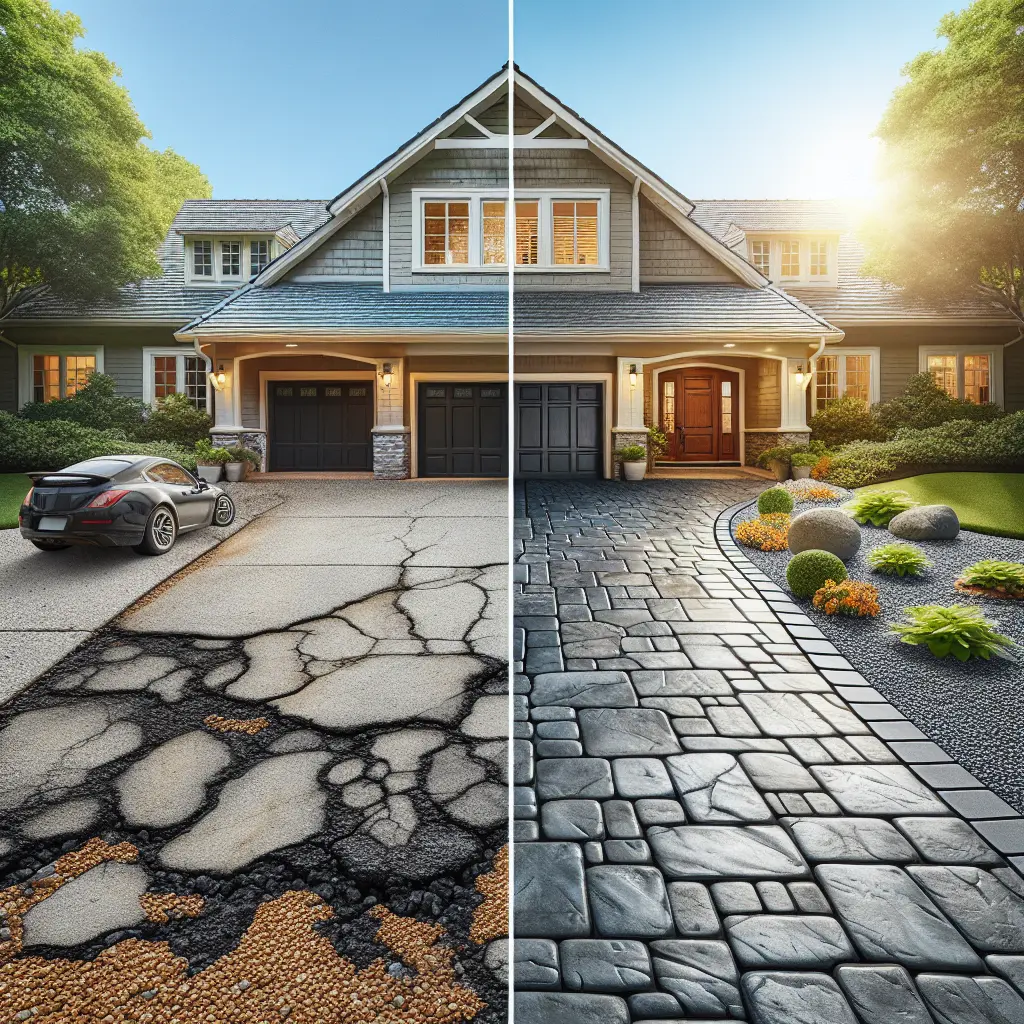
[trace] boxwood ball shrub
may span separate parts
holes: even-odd
[[[916,506],[917,502],[905,492],[893,490],[858,493],[854,498],[844,504],[843,508],[859,523],[863,525],[869,522],[876,527],[885,527],[898,514]]]
[[[899,543],[892,543],[879,546],[868,553],[866,560],[874,571],[885,575],[902,577],[923,575],[933,564],[921,549],[911,544]]]
[[[960,576],[955,582],[956,589],[987,592],[987,596],[1003,597],[1020,599],[1024,597],[1024,563],[995,560],[982,560],[963,569]]]
[[[998,632],[994,623],[988,620],[979,608],[960,605],[944,606],[927,605],[904,608],[906,622],[893,624],[891,628],[905,644],[926,646],[935,657],[943,658],[951,655],[959,661],[965,662],[973,658],[988,660],[993,656],[1009,658],[1015,643],[1013,639]]]
[[[784,487],[771,487],[761,493],[756,501],[759,514],[763,515],[777,513],[791,513],[794,507],[794,499]]]
[[[828,582],[840,583],[847,578],[847,570],[839,557],[827,551],[812,549],[797,553],[789,562],[786,571],[787,583],[795,597],[810,598]]]

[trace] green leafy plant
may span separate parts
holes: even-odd
[[[45,422],[57,420],[72,422],[97,430],[118,430],[129,436],[135,434],[142,425],[146,407],[141,401],[118,394],[115,378],[99,373],[92,373],[74,395],[45,402],[32,402],[25,405],[20,414],[22,418],[38,422]],[[171,438],[138,437],[139,440],[171,440]]]
[[[882,440],[885,436],[885,431],[877,421],[864,401],[853,396],[844,396],[830,402],[808,420],[813,439],[824,443],[829,446],[839,446],[858,440]]]
[[[186,394],[172,393],[161,399],[136,431],[135,436],[142,440],[163,440],[189,447],[208,436],[212,421],[209,415],[204,411],[196,408],[191,399]]]
[[[843,508],[860,524],[870,523],[878,527],[887,526],[896,515],[917,505],[916,501],[904,492],[892,490],[857,493],[850,501],[844,503]]]
[[[804,450],[795,452],[791,455],[790,462],[793,467],[814,467],[822,456],[814,452]]]
[[[1003,409],[993,403],[976,403],[950,396],[936,381],[930,372],[922,372],[909,378],[902,392],[889,400],[874,406],[872,411],[873,419],[881,429],[882,435],[892,437],[902,430],[932,428],[954,420],[991,421],[1004,415]],[[865,435],[869,440],[874,435]]]
[[[197,464],[208,465],[223,465],[233,460],[228,449],[221,447],[214,447],[208,439],[203,439],[195,443],[194,450],[194,456]]]
[[[229,462],[247,462],[254,468],[259,468],[261,461],[260,454],[243,446],[234,446],[226,449],[229,456]]]
[[[903,543],[890,543],[878,547],[869,552],[866,559],[873,571],[886,575],[903,577],[923,575],[933,564],[921,549],[911,544]]]
[[[776,446],[765,450],[759,456],[757,460],[759,466],[766,467],[773,461],[781,462],[789,465],[794,449],[792,446]]]
[[[962,605],[943,606],[928,605],[904,608],[904,613],[908,621],[890,626],[904,643],[927,647],[934,656],[941,658],[951,655],[959,661],[965,662],[972,658],[988,660],[993,656],[1008,658],[1015,644],[1013,639],[996,631],[995,624],[986,619],[980,609]]]
[[[652,463],[666,453],[668,449],[668,440],[666,434],[657,427],[653,426],[648,428],[648,458]]]
[[[810,598],[828,582],[839,583],[847,579],[847,570],[841,559],[829,552],[816,549],[811,549],[795,554],[786,567],[786,578],[790,589],[795,596],[803,598]]]
[[[772,487],[762,491],[757,500],[757,507],[759,514],[764,515],[776,513],[791,513],[794,507],[794,499],[784,487]]]
[[[647,459],[647,450],[643,445],[637,444],[628,445],[615,449],[614,454],[617,459],[624,462],[645,462]]]
[[[1014,598],[1024,598],[1024,563],[995,560],[982,560],[963,569],[960,576],[955,583],[957,589],[992,592],[992,596],[1002,596]]]

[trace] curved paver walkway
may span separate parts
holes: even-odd
[[[631,487],[616,483],[527,485],[517,514],[517,627],[514,929],[517,1024],[597,1024],[727,1018],[766,1024],[1017,1024],[1024,1021],[1024,898],[1022,821],[956,764],[936,757],[934,746],[876,693],[794,604],[732,545],[724,509],[759,489],[740,482],[653,482]]]

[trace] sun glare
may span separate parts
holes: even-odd
[[[861,131],[855,130],[845,131],[837,130],[820,136],[810,151],[805,166],[807,171],[793,183],[792,194],[813,198],[841,198],[863,201],[877,200],[879,190],[878,169],[881,141]]]

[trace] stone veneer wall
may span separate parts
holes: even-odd
[[[612,479],[622,479],[622,463],[614,454],[614,450],[631,445],[638,444],[647,449],[649,437],[648,433],[646,429],[633,431],[613,431],[613,456]]]
[[[216,447],[223,447],[228,448],[240,445],[258,453],[260,457],[260,471],[267,471],[267,463],[266,434],[262,431],[250,431],[246,430],[225,432],[211,430],[211,443]]]
[[[372,431],[373,460],[373,470],[375,479],[405,479],[411,476],[411,435],[409,431],[376,431]]]
[[[752,466],[757,465],[757,460],[761,453],[772,447],[795,445],[806,445],[810,439],[810,431],[787,432],[747,430],[745,434],[745,464]]]

